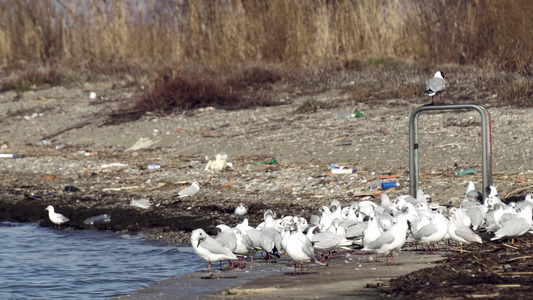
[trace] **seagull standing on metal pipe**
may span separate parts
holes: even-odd
[[[435,104],[433,98],[435,95],[440,94],[445,90],[446,86],[445,78],[447,78],[442,71],[437,71],[434,76],[434,77],[426,81],[426,85],[425,94],[427,96],[432,96],[432,103],[427,105],[433,105]]]

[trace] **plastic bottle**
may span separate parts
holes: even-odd
[[[0,154],[0,158],[22,158],[26,157],[24,155],[16,154]]]
[[[107,223],[111,222],[111,218],[109,214],[102,214],[104,215],[100,215],[88,218],[84,222],[85,225],[92,225],[100,223]]]
[[[398,182],[383,182],[381,185],[381,186],[383,190],[396,187],[400,185],[399,184]]]
[[[354,114],[346,112],[337,112],[334,114],[334,118],[341,119],[345,119],[354,118]]]
[[[255,162],[251,164],[256,165],[263,165],[272,164],[276,164],[278,163],[276,159],[274,157],[272,160],[263,162]]]
[[[162,168],[161,167],[161,165],[148,165],[148,170],[153,170]]]
[[[326,168],[329,169],[341,169],[345,167],[342,167],[342,166],[331,163],[329,163]]]
[[[331,173],[334,174],[350,174],[355,173],[358,171],[354,169],[341,168],[333,168],[335,169],[331,169]]]
[[[455,173],[456,176],[462,175],[477,174],[477,169],[474,167],[472,167],[468,169],[461,169],[460,171],[456,172]]]
[[[347,119],[360,117],[364,116],[364,112],[362,111],[357,110],[353,113],[345,112],[338,112],[334,114],[334,118],[343,119]]]

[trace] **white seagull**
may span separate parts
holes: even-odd
[[[264,214],[264,226],[261,230],[260,242],[260,246],[269,256],[273,255],[279,258],[281,249],[281,236],[280,232],[276,230],[276,223],[274,219],[274,212],[269,209]]]
[[[215,240],[217,241],[223,246],[234,252],[237,246],[237,239],[233,230],[233,229],[228,226],[224,224],[220,224],[215,227],[220,229],[220,232],[216,235]]]
[[[302,274],[303,264],[310,262],[316,263],[322,265],[328,265],[317,261],[314,255],[314,250],[311,242],[309,238],[300,231],[296,224],[292,224],[290,227],[290,234],[288,238],[286,248],[286,252],[289,257],[294,263],[294,275],[296,275],[296,269],[299,264],[300,266],[300,275]]]
[[[420,244],[427,245],[427,249],[429,253],[430,247],[435,254],[435,249],[434,244],[438,243],[443,240],[448,232],[448,221],[440,212],[436,212],[434,216],[432,221],[426,225],[420,228],[417,232],[413,233],[412,238],[408,239],[416,242]]]
[[[392,259],[392,264],[394,264],[393,251],[398,250],[405,245],[406,240],[407,230],[411,227],[406,219],[402,219],[392,226],[389,230],[384,232],[381,236],[374,241],[364,246],[363,251],[370,251],[375,252],[381,254],[389,254],[387,257],[387,264],[389,264],[389,255]]]
[[[240,229],[236,228],[231,228],[234,232],[236,239],[236,247],[233,251],[237,256],[238,254],[239,259],[239,261],[241,257],[243,259],[239,265],[240,268],[243,268],[243,264],[246,258],[246,257],[250,256],[251,257],[251,261],[253,261],[254,249],[253,241],[251,240],[249,236],[243,233]]]
[[[468,244],[472,242],[482,243],[481,237],[468,227],[466,227],[461,219],[461,216],[457,212],[462,209],[454,207],[450,209],[450,214],[452,218],[448,223],[448,233],[450,234],[450,238],[455,241],[461,243],[461,253],[462,251],[462,244]]]
[[[45,210],[48,210],[48,213],[50,221],[60,227],[60,225],[68,221],[70,219],[61,214],[57,213],[55,213],[54,208],[52,205],[50,205],[46,207]]]
[[[500,239],[506,237],[512,237],[510,238],[518,237],[528,232],[532,225],[532,205],[527,205],[520,209],[520,211],[514,217],[503,223],[503,226],[494,233],[496,235],[490,240],[495,240]]]
[[[234,232],[236,239],[236,247],[234,251],[233,252],[238,255],[245,256],[249,256],[253,254],[254,246],[253,242],[249,236],[244,233],[238,228],[231,228]]]
[[[183,189],[178,192],[178,196],[179,198],[184,197],[192,196],[196,194],[200,189],[199,185],[197,181],[193,181],[191,185]]]
[[[486,194],[488,195],[485,200],[485,205],[488,205],[493,206],[496,204],[500,204],[505,207],[506,206],[501,199],[496,188],[497,187],[495,187],[491,185],[486,188]]]
[[[433,105],[434,104],[433,97],[438,94],[440,94],[444,91],[446,87],[446,83],[444,79],[446,77],[443,72],[439,71],[437,71],[434,75],[434,77],[426,81],[426,85],[425,94],[426,96],[430,96],[432,97],[432,101],[431,105]]]
[[[234,214],[240,217],[241,217],[247,214],[247,209],[244,203],[239,203],[239,204],[235,209]]]
[[[237,259],[236,255],[232,251],[227,248],[223,246],[217,241],[211,237],[202,229],[196,229],[192,231],[191,238],[191,244],[194,250],[200,257],[208,262],[208,268],[207,272],[211,272],[211,261],[232,260]]]
[[[371,211],[369,215],[369,219],[367,225],[368,226],[364,229],[363,234],[362,241],[363,245],[366,245],[376,240],[383,232],[382,228],[379,226],[378,219],[375,212]]]

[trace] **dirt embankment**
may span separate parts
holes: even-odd
[[[132,91],[110,89],[109,84],[102,83],[81,88],[53,88],[25,93],[22,99],[15,101],[15,93],[7,92],[0,95],[1,137],[1,153],[25,154],[25,158],[1,159],[2,182],[0,219],[17,221],[42,221],[43,226],[51,226],[43,208],[50,204],[71,219],[63,228],[89,228],[83,222],[86,218],[104,213],[111,214],[112,222],[95,226],[102,229],[122,231],[144,231],[153,236],[174,242],[187,241],[185,232],[200,226],[210,231],[216,224],[235,222],[231,213],[240,201],[249,206],[251,224],[260,223],[265,208],[274,208],[279,215],[300,215],[308,217],[322,205],[338,200],[345,205],[365,194],[379,194],[378,181],[399,181],[400,187],[389,192],[391,197],[408,192],[408,114],[420,104],[398,99],[378,102],[374,104],[343,102],[344,106],[305,114],[294,114],[295,109],[307,98],[294,99],[281,106],[235,111],[201,110],[185,115],[157,116],[149,114],[137,121],[115,124],[109,121],[109,112],[124,106],[132,96]],[[481,174],[460,177],[453,174],[460,169],[474,167],[481,172],[480,119],[476,112],[423,113],[420,118],[420,150],[421,186],[440,204],[453,204],[463,196],[465,179],[474,180],[480,189]],[[492,116],[493,168],[493,181],[503,196],[521,196],[530,190],[533,166],[530,157],[532,147],[530,109],[508,108],[488,108]],[[233,166],[220,172],[205,171],[205,165],[218,153],[226,153]],[[195,180],[200,183],[201,191],[192,198],[176,198],[178,191]],[[348,175],[333,175],[325,168],[329,162],[356,169],[356,173]],[[353,119],[337,119],[332,116],[336,111],[350,111],[356,109],[365,111],[365,116]],[[130,200],[148,198],[154,204],[146,212],[130,206]],[[343,97],[337,91],[314,96],[318,101],[334,101]],[[149,142],[137,150],[128,149],[141,140]],[[97,93],[96,99],[89,99],[89,92]],[[149,170],[149,165],[161,165],[159,169]],[[261,164],[276,158],[277,164]],[[80,191],[70,191],[65,186],[73,186]]]
[[[150,238],[163,240],[170,243],[188,245],[190,230],[201,227],[213,234],[216,224],[237,222],[232,210],[241,202],[248,205],[250,224],[257,225],[266,209],[272,208],[280,215],[296,215],[308,217],[321,206],[338,199],[343,205],[369,196],[379,201],[380,181],[398,181],[399,188],[387,191],[391,197],[408,193],[408,114],[421,103],[396,99],[368,104],[343,101],[333,109],[323,109],[307,114],[294,114],[295,109],[308,98],[295,98],[279,106],[236,111],[226,111],[213,109],[201,110],[185,115],[160,116],[149,114],[134,122],[118,123],[109,119],[109,112],[126,105],[133,95],[131,91],[110,89],[110,85],[104,83],[80,88],[53,88],[25,93],[19,101],[11,92],[0,94],[1,153],[20,154],[25,158],[1,158],[0,220],[27,222],[41,221],[41,226],[53,226],[43,209],[48,205],[54,205],[58,211],[71,219],[61,227],[66,230],[92,228],[104,230],[143,232]],[[476,112],[447,112],[425,113],[420,117],[420,184],[436,203],[452,206],[460,201],[465,191],[465,180],[473,180],[481,189],[481,154],[480,119]],[[507,200],[518,200],[532,190],[533,181],[531,109],[488,107],[492,117],[492,139],[493,183]],[[233,166],[219,172],[205,171],[206,163],[219,153],[226,153]],[[200,182],[201,190],[192,197],[180,198],[175,195],[194,180]],[[365,116],[353,119],[337,119],[332,116],[336,111],[351,111],[355,109],[364,110]],[[334,175],[326,167],[329,162],[357,169],[353,174]],[[111,223],[88,225],[83,223],[87,218],[105,213],[111,215]],[[132,199],[148,198],[153,204],[149,209],[143,210],[129,205]],[[313,96],[320,101],[336,101],[344,96],[335,91]],[[478,175],[456,176],[454,172],[476,166]],[[139,140],[147,143],[137,149],[131,149]],[[98,95],[96,99],[88,98],[91,91]],[[149,165],[160,165],[155,169],[149,169]]]

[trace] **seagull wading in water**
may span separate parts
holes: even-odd
[[[446,86],[445,78],[447,78],[442,71],[437,71],[434,76],[434,77],[426,81],[426,85],[425,94],[427,96],[431,96],[432,100],[431,105],[435,105],[433,98],[435,95],[440,94],[445,90]]]
[[[229,249],[223,246],[217,241],[213,238],[208,235],[203,229],[196,229],[192,231],[191,238],[191,244],[196,254],[208,262],[208,268],[207,272],[211,272],[211,262],[214,261],[229,260],[233,260],[237,259],[236,255]]]
[[[48,212],[48,213],[50,221],[60,227],[60,225],[68,221],[70,219],[61,214],[57,213],[55,213],[54,208],[52,205],[49,205],[49,206],[44,209],[49,211]]]

